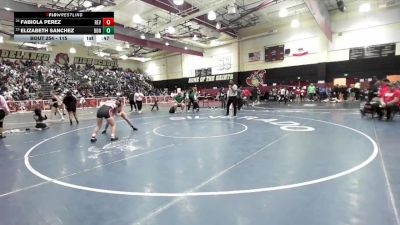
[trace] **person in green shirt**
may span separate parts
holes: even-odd
[[[184,103],[185,98],[182,92],[179,92],[174,98],[174,100],[175,104],[174,102],[175,111],[176,113],[177,107],[181,107],[181,110],[184,111],[185,107],[185,101]]]
[[[309,98],[309,100],[312,100],[313,102],[316,91],[316,88],[312,82],[308,87],[307,89],[307,93]]]

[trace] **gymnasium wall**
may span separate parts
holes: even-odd
[[[351,13],[347,13],[337,12],[331,16],[333,37],[330,43],[313,20],[301,21],[301,25],[298,29],[293,29],[287,26],[277,27],[278,32],[270,35],[248,39],[240,42],[240,50],[241,54],[240,69],[242,71],[295,66],[299,65],[312,64],[324,62],[345,61],[349,59],[349,48],[388,43],[397,43],[397,55],[400,55],[400,7],[396,7],[391,9],[374,11],[367,14],[362,14],[357,12]],[[248,62],[248,53],[257,51],[264,52],[264,46],[273,46],[275,45],[284,44],[286,49],[290,49],[292,53],[300,48],[309,53],[303,56],[285,56],[284,61],[269,62],[265,62],[263,53],[259,62]]]
[[[378,9],[367,14],[362,14],[357,12],[349,13],[337,12],[331,15],[333,35],[331,43],[320,30],[312,18],[302,20],[300,28],[294,29],[288,25],[275,27],[278,32],[262,36],[256,35],[252,37],[243,37],[239,41],[222,46],[206,49],[203,57],[182,54],[164,57],[144,64],[144,70],[154,77],[154,80],[176,79],[182,77],[193,77],[195,69],[211,67],[213,74],[217,74],[279,68],[291,67],[329,62],[348,61],[349,57],[349,48],[388,43],[396,43],[396,55],[400,55],[400,6],[388,9]],[[264,55],[264,46],[270,46],[279,45],[284,44],[286,49],[291,49],[291,53],[297,52],[301,48],[303,52],[309,52],[301,56],[286,55],[284,61],[269,62],[265,62]],[[260,60],[255,62],[249,62],[248,54],[252,52],[261,52]],[[269,31],[272,27],[265,26],[265,31]]]
[[[252,80],[258,76],[267,86],[278,85],[288,85],[293,86],[298,85],[299,82],[303,84],[311,83],[317,83],[322,80],[325,83],[332,83],[335,78],[347,78],[351,80],[358,81],[362,79],[366,81],[376,75],[380,79],[384,78],[388,75],[393,74],[400,74],[400,56],[393,56],[391,57],[364,59],[347,61],[327,62],[295,66],[276,68],[271,68],[264,70],[252,71],[245,71],[237,73],[233,73],[233,78],[234,82],[243,87],[252,86]],[[170,79],[154,81],[154,86],[158,88],[167,88],[170,90],[176,90],[176,88],[180,88],[184,89],[195,85],[201,89],[205,88],[209,89],[229,86],[228,85],[228,80],[209,82],[189,83],[189,78],[182,78],[178,79]]]
[[[143,70],[153,77],[154,80],[158,80],[173,79],[185,77],[195,77],[195,69],[212,68],[212,74],[222,74],[236,72],[239,70],[238,59],[238,43],[230,44],[215,48],[205,49],[203,57],[184,54],[174,54],[143,63]]]

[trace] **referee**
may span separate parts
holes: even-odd
[[[227,105],[227,111],[226,116],[229,116],[229,109],[231,104],[233,103],[234,115],[235,116],[236,116],[237,110],[237,93],[238,95],[237,89],[238,89],[236,84],[234,84],[233,80],[230,80],[229,83],[229,85],[227,93],[228,100]]]

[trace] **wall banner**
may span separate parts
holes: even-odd
[[[118,61],[116,60],[110,60],[98,59],[90,58],[78,57],[74,57],[74,64],[84,64],[98,66],[105,66],[118,67]]]
[[[256,52],[252,52],[248,53],[248,62],[253,62],[260,61],[261,59],[261,55],[260,51]]]
[[[202,77],[198,77],[188,78],[188,83],[200,83],[209,82],[222,81],[226,81],[233,80],[234,78],[234,74],[232,73],[228,74],[216,75],[214,75]]]
[[[278,46],[265,47],[265,61],[268,62],[284,60],[284,52],[285,46],[283,45],[276,45]]]
[[[255,70],[257,71],[253,71],[245,72],[241,73],[239,77],[240,80],[239,83],[245,86],[258,87],[267,85],[265,84],[266,76],[266,70]]]
[[[210,68],[206,68],[198,69],[195,70],[195,76],[198,77],[210,76],[212,73],[212,71],[211,66]]]
[[[18,51],[14,50],[10,50],[0,49],[0,58],[17,59],[25,60],[40,61],[49,61],[50,55],[50,54],[41,53],[33,52]]]

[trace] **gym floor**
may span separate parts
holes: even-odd
[[[118,120],[117,136],[121,139],[115,142],[109,142],[110,130],[105,134],[98,134],[98,141],[92,145],[89,140],[95,121],[95,109],[79,111],[82,119],[79,125],[70,126],[68,122],[53,122],[46,131],[24,131],[26,127],[33,126],[31,114],[15,114],[6,118],[5,126],[9,128],[22,128],[0,141],[0,225],[57,225],[88,224],[109,225],[162,224],[219,225],[223,224],[326,225],[354,224],[371,225],[399,225],[400,181],[400,162],[399,144],[400,116],[389,122],[368,118],[360,118],[358,104],[293,104],[288,106],[270,103],[239,111],[237,117],[226,117],[221,109],[201,109],[199,113],[188,112],[169,114],[166,106],[156,113],[146,109],[143,114],[129,113],[130,118],[139,131],[134,131],[122,120]]]

